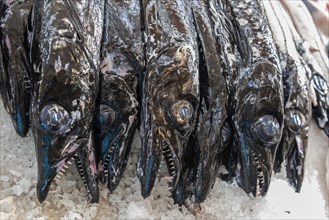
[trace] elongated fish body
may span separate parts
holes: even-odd
[[[197,45],[196,32],[193,26],[193,19],[189,1],[185,0],[166,1],[152,0],[144,0],[142,9],[143,13],[146,41],[146,69],[143,79],[143,85],[141,107],[141,123],[140,127],[141,137],[141,154],[138,161],[137,170],[137,174],[142,186],[142,195],[145,197],[149,196],[156,178],[162,153],[168,166],[168,171],[172,178],[170,185],[175,189],[182,167],[182,157],[184,153],[188,139],[195,125],[197,112],[199,104],[198,50]]]
[[[234,96],[234,87],[232,76],[236,76],[238,72],[236,53],[238,53],[237,48],[235,44],[234,35],[235,30],[231,20],[233,20],[232,17],[230,7],[225,1],[221,0],[209,0],[209,8],[211,15],[212,20],[214,24],[214,30],[216,37],[217,42],[220,48],[220,61],[221,59],[223,73],[225,77],[227,89],[229,96],[229,103],[231,103]],[[229,120],[225,120],[225,125],[222,130],[222,135],[224,146],[224,152],[222,152],[222,159],[221,164],[225,165],[228,170],[233,170],[235,166],[236,162],[236,152],[234,152],[235,149],[231,147],[226,147],[231,145],[233,133],[232,128],[232,122],[231,118],[232,114],[232,109],[233,105],[229,104],[228,112]],[[225,174],[221,173],[220,175],[222,179],[232,180],[234,174],[233,172],[229,172]]]
[[[288,12],[283,11],[282,13],[289,27],[298,50],[306,64],[307,64],[312,74],[309,77],[310,82],[311,86],[310,88],[311,100],[313,108],[313,114],[317,120],[319,127],[323,129],[329,137],[329,93],[328,76],[328,72],[323,72],[319,64],[317,58],[316,60],[313,53],[311,53],[311,45],[308,39],[303,39],[296,29],[291,18],[287,13]]]
[[[304,174],[304,163],[308,142],[308,135],[311,116],[311,101],[309,95],[309,89],[308,70],[302,65],[301,58],[297,50],[289,27],[284,18],[282,11],[283,9],[279,2],[273,2],[265,1],[263,3],[269,22],[269,23],[278,52],[283,75],[285,114],[283,135],[277,151],[274,167],[275,172],[280,171],[281,164],[285,158],[286,162],[286,174],[290,184],[294,188],[296,192],[299,192],[301,188]]]
[[[285,0],[281,0],[282,4],[284,5],[288,12],[298,33],[300,34],[301,38],[309,43],[311,48],[311,52],[314,58],[319,65],[327,80],[328,80],[329,76],[329,65],[328,58],[326,54],[324,45],[322,43],[316,27],[313,21],[312,17],[304,3],[300,1],[293,2]]]
[[[196,27],[198,33],[200,48],[200,63],[199,70],[200,92],[200,102],[195,130],[193,132],[190,137],[187,148],[194,153],[193,158],[190,157],[191,152],[188,152],[183,161],[183,168],[178,185],[173,196],[177,203],[184,202],[186,206],[191,206],[192,210],[198,210],[198,204],[205,200],[218,175],[218,169],[220,165],[220,155],[224,148],[224,139],[228,137],[222,137],[222,131],[225,125],[224,122],[227,117],[228,97],[226,83],[221,66],[220,49],[217,43],[214,31],[214,27],[209,9],[209,1],[199,0],[193,2],[192,8]],[[185,201],[181,199],[183,193],[181,191],[185,188],[187,189]],[[190,164],[194,157],[195,162],[191,171]],[[190,172],[190,176],[186,175]],[[192,189],[192,191],[187,190]]]
[[[30,119],[29,120],[30,97],[30,76],[31,68],[28,56],[29,52],[28,41],[27,37],[28,33],[28,24],[34,0],[26,0],[24,1],[17,1],[11,4],[6,11],[5,15],[1,21],[1,40],[0,44],[2,55],[1,62],[2,66],[1,79],[1,92],[5,108],[10,115],[15,129],[20,136],[25,137],[29,129]]]
[[[140,2],[136,0],[128,3],[117,0],[107,0],[105,6],[105,27],[102,44],[100,78],[100,90],[98,106],[98,122],[95,130],[100,130],[99,136],[96,136],[96,143],[100,146],[96,146],[101,150],[101,157],[98,165],[100,172],[100,180],[107,183],[108,188],[112,192],[118,185],[127,163],[128,157],[131,147],[133,135],[135,131],[137,123],[138,103],[137,90],[138,76],[142,75],[143,58],[143,44],[140,14]],[[98,139],[101,143],[97,143]]]
[[[50,185],[55,176],[59,173],[70,159],[74,158],[79,172],[85,185],[89,202],[97,202],[99,198],[97,179],[97,171],[94,152],[93,122],[95,101],[97,97],[99,81],[98,71],[103,21],[103,13],[104,1],[85,0],[77,1],[65,0],[49,1],[37,1],[34,6],[32,26],[35,27],[32,37],[31,53],[32,57],[34,91],[31,110],[31,126],[35,140],[38,168],[37,196],[40,202],[44,201],[48,193]]]
[[[273,167],[274,155],[282,134],[283,124],[283,94],[281,72],[277,54],[263,9],[260,1],[236,1],[225,1],[230,5],[232,20],[235,30],[236,43],[239,53],[236,53],[238,71],[236,75],[230,75],[229,80],[231,89],[233,94],[232,107],[233,135],[232,150],[236,152],[237,158],[234,172],[237,183],[247,194],[251,193],[255,196],[262,196],[266,194],[270,183]]]
[[[321,8],[312,1],[310,0],[302,0],[305,5],[310,13],[313,19],[314,23],[318,30],[319,30],[327,37],[329,37],[329,30],[328,26],[329,22],[329,16],[327,12],[326,14],[326,10],[324,7],[323,9]]]

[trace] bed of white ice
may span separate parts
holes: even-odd
[[[136,176],[135,168],[138,151],[138,143],[135,143],[127,169],[119,187],[113,194],[109,194],[106,186],[100,185],[100,204],[87,204],[85,197],[85,190],[74,167],[67,170],[66,175],[59,181],[53,183],[49,194],[45,202],[41,205],[37,200],[35,187],[37,170],[33,143],[31,133],[24,139],[16,135],[9,117],[5,112],[2,105],[2,100],[0,100],[1,131],[0,136],[0,205],[1,209],[0,219],[87,219],[195,219],[184,206],[181,210],[178,206],[174,204],[167,189],[166,181],[159,181],[154,188],[150,197],[144,200],[140,194],[140,184]],[[313,122],[310,136],[310,140],[306,163],[306,172],[303,187],[300,194],[296,194],[288,185],[284,178],[284,174],[274,175],[267,197],[261,198],[252,198],[247,195],[239,188],[218,179],[213,189],[207,199],[202,205],[202,209],[199,218],[204,219],[235,219],[239,218],[264,219],[328,219],[329,215],[329,177],[328,173],[329,167],[328,139]]]

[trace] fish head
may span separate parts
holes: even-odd
[[[252,78],[243,78],[236,95],[234,104],[235,108],[235,115],[232,117],[234,126],[233,147],[237,154],[235,171],[235,175],[238,185],[248,193],[250,193],[254,196],[264,196],[267,192],[270,183],[272,172],[274,155],[278,144],[282,136],[283,120],[282,94],[280,81],[277,78],[278,71],[271,64],[265,63],[258,63],[253,69]]]
[[[190,135],[195,125],[197,109],[199,104],[198,75],[195,59],[194,48],[184,45],[170,48],[162,53],[155,63],[151,64],[148,68],[148,74],[152,76],[153,80],[148,82],[148,85],[143,85],[149,88],[148,94],[148,100],[142,103],[141,116],[141,130],[142,151],[138,163],[137,172],[142,185],[142,194],[145,198],[149,195],[157,175],[161,158],[161,153],[166,163],[170,179],[169,183],[170,187],[175,188],[182,168],[182,158]]]
[[[93,202],[98,201],[98,189],[96,180],[97,172],[93,150],[93,140],[92,127],[95,101],[97,96],[98,88],[98,77],[90,57],[83,46],[74,42],[61,38],[54,37],[46,40],[50,43],[44,43],[44,50],[35,56],[41,59],[33,64],[35,74],[40,76],[35,86],[35,93],[33,97],[31,111],[31,127],[33,132],[35,144],[38,170],[37,195],[40,202],[45,200],[51,184],[54,179],[64,168],[65,164],[74,157],[80,174],[86,187],[89,202]]]
[[[287,88],[285,106],[284,131],[281,142],[279,147],[282,151],[283,157],[286,161],[286,174],[289,182],[296,192],[300,192],[304,174],[304,165],[306,150],[307,150],[309,126],[312,115],[311,101],[309,97],[309,81],[307,80],[303,80],[303,75],[306,79],[306,72],[303,72],[304,68],[300,69],[297,65],[293,65],[290,74],[289,78],[287,81]],[[316,80],[320,86],[322,82]]]
[[[113,51],[107,52],[104,57],[105,57],[101,64],[100,86],[99,101],[97,105],[96,129],[99,134],[96,138],[96,143],[101,151],[101,157],[98,167],[100,171],[100,179],[104,184],[107,180],[107,185],[111,193],[118,185],[127,163],[128,157],[131,147],[133,135],[136,127],[138,108],[137,93],[136,95],[137,81],[136,72],[122,51]]]
[[[290,110],[286,116],[285,121],[286,126],[284,132],[281,143],[283,148],[286,153],[285,157],[286,161],[286,174],[288,181],[293,188],[296,192],[300,192],[302,185],[304,174],[304,165],[307,147],[308,145],[309,121],[305,115],[302,114],[301,111],[295,110]]]
[[[30,121],[29,117],[31,84],[30,79],[30,68],[27,55],[28,53],[28,49],[26,45],[26,35],[28,23],[28,18],[30,15],[32,4],[32,0],[28,0],[20,3],[12,1],[10,6],[3,16],[0,29],[1,34],[0,47],[1,48],[0,61],[1,68],[0,69],[1,75],[0,79],[1,87],[0,91],[2,95],[5,109],[10,114],[14,128],[17,134],[24,138],[29,130]]]

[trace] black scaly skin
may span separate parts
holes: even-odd
[[[137,167],[137,174],[142,185],[141,189],[143,197],[149,196],[154,184],[157,175],[162,153],[168,166],[168,170],[171,177],[170,185],[175,189],[182,167],[182,161],[188,139],[195,125],[197,112],[199,104],[198,50],[197,45],[196,32],[193,28],[192,12],[190,8],[190,1],[184,0],[167,0],[163,1],[157,0],[143,0],[142,7],[146,40],[146,70],[143,77],[143,85],[141,101],[141,123],[140,128],[142,147]]]
[[[232,110],[233,134],[232,150],[236,156],[235,167],[228,170],[234,173],[237,183],[247,194],[251,193],[254,196],[263,196],[267,193],[271,179],[272,172],[275,153],[282,134],[283,126],[283,98],[282,77],[277,54],[262,6],[260,1],[241,1],[231,0],[226,2],[229,10],[225,12],[230,16],[234,31],[230,31],[234,37],[237,50],[235,56],[237,71],[232,73],[228,73],[227,78],[232,95],[231,106]]]
[[[0,57],[1,69],[1,75],[0,79],[1,83],[1,93],[6,111],[10,114],[15,130],[21,137],[25,137],[29,129],[30,123],[29,112],[31,95],[30,92],[31,83],[30,79],[31,69],[29,58],[28,33],[28,25],[34,0],[26,0],[24,1],[17,1],[11,4],[6,10],[6,12],[0,23],[1,27],[0,28],[0,43],[1,53]]]
[[[33,72],[32,82],[33,88],[31,115],[31,127],[33,132],[36,149],[38,168],[37,196],[41,203],[45,200],[52,180],[63,168],[70,159],[74,156],[79,173],[86,187],[88,202],[98,202],[99,194],[97,183],[97,171],[94,153],[93,120],[99,83],[98,71],[99,65],[99,55],[103,23],[103,1],[82,0],[76,1],[67,0],[59,1],[45,0],[47,1],[37,1],[34,5],[32,25],[34,29],[32,36],[31,53]]]
[[[205,0],[199,0],[194,2],[192,6],[195,23],[199,38],[200,50],[200,60],[199,77],[200,83],[200,102],[197,119],[196,126],[190,137],[187,148],[187,152],[183,161],[182,173],[177,187],[173,193],[173,197],[178,204],[184,203],[193,213],[199,211],[199,204],[205,200],[218,175],[218,169],[220,165],[220,157],[225,145],[224,140],[228,139],[227,133],[223,132],[224,122],[227,117],[228,99],[226,84],[221,65],[220,50],[214,31],[214,24],[210,16],[209,7],[209,1]]]
[[[141,24],[140,17],[140,2],[136,0],[128,3],[118,0],[107,0],[105,4],[105,26],[103,35],[101,56],[100,75],[100,91],[97,106],[97,122],[95,128],[96,132],[96,142],[99,152],[97,153],[100,158],[98,164],[100,179],[103,183],[107,183],[108,188],[112,193],[118,185],[126,166],[132,143],[133,136],[137,125],[138,102],[137,91],[138,76],[141,76],[144,59],[143,54],[143,45]]]
[[[278,51],[283,77],[284,92],[285,114],[285,125],[282,139],[277,151],[274,167],[274,171],[276,172],[280,171],[281,164],[285,159],[286,174],[289,182],[296,192],[300,192],[303,180],[304,172],[304,162],[306,154],[308,142],[308,135],[310,122],[312,114],[308,75],[311,74],[308,68],[305,68],[301,61],[301,58],[294,43],[293,38],[288,25],[284,19],[283,10],[279,2],[264,2],[264,4],[272,33]]]

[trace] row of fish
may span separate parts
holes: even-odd
[[[297,193],[301,189],[308,138],[309,124],[313,113],[320,127],[329,135],[328,57],[314,23],[305,24],[300,20],[304,15],[311,16],[303,2],[244,0],[164,0],[132,0],[128,1],[110,0],[55,0],[37,1],[33,0],[9,1],[0,2],[1,25],[0,38],[0,89],[5,109],[10,115],[16,131],[20,136],[25,137],[30,127],[34,137],[38,167],[37,197],[41,203],[45,200],[52,182],[74,160],[87,192],[88,202],[99,202],[98,180],[106,185],[111,192],[116,189],[126,167],[135,130],[139,130],[141,138],[141,151],[137,166],[137,174],[141,184],[141,195],[148,198],[158,176],[166,178],[174,201],[189,208],[193,212],[197,212],[217,179],[220,166],[224,164],[228,172],[221,178],[236,182],[241,188],[255,196],[264,196],[269,187],[273,171],[279,172],[284,161],[288,180]],[[164,163],[167,168],[165,174],[161,171]]]

